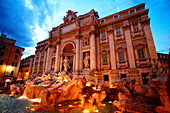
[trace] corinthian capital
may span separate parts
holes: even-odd
[[[113,34],[113,29],[111,28],[107,30],[108,35],[109,34]]]
[[[93,30],[92,29],[89,33],[89,35],[95,35],[95,31]]]

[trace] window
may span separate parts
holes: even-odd
[[[44,64],[40,63],[40,69],[42,69],[43,65]]]
[[[128,77],[125,75],[127,74],[121,74],[121,79],[124,78]]]
[[[12,66],[17,67],[17,62],[12,62]]]
[[[140,59],[144,59],[145,58],[144,49],[143,47],[142,49],[138,49],[139,60]]]
[[[107,63],[108,62],[107,58],[107,54],[104,54],[103,57],[103,63]]]
[[[35,69],[37,69],[37,64],[35,64]]]
[[[138,23],[134,23],[136,24],[133,24],[133,27],[134,31],[138,31],[139,30],[138,25]]]
[[[132,10],[131,9],[130,14],[134,14],[135,12],[136,11]]]
[[[119,52],[119,61],[125,61],[124,56],[124,52]]]
[[[166,55],[165,57],[167,59],[168,59]]]
[[[108,75],[104,75],[104,81],[109,81],[109,79]]]
[[[14,75],[14,71],[11,71],[11,75]]]
[[[121,35],[121,31],[120,28],[117,28],[116,31],[116,35]]]
[[[113,19],[118,19],[118,15],[113,17],[115,18]]]
[[[28,70],[25,70],[25,72],[28,72]]]
[[[16,53],[19,53],[19,49],[16,49]]]
[[[15,55],[14,59],[17,59],[18,57],[18,55]]]
[[[105,39],[106,37],[105,32],[102,32],[102,39]]]
[[[0,52],[0,56],[3,57],[4,56],[4,52]]]
[[[3,49],[6,49],[6,45],[3,45]]]
[[[1,60],[0,61],[0,65],[3,65],[3,62],[5,61]]]
[[[42,54],[44,54],[44,50],[42,50]]]
[[[102,20],[101,23],[102,25],[104,22],[104,20]]]
[[[158,53],[158,58],[159,60],[160,56]]]

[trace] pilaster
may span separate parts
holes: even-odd
[[[114,40],[113,33],[113,29],[110,29],[106,32],[108,32],[109,41],[110,51],[110,55],[111,65],[111,69],[116,69],[116,61],[115,57],[116,59],[115,52]]]
[[[146,38],[149,52],[149,57],[152,59],[157,59],[157,55],[154,43],[151,31],[150,26],[150,19],[149,19],[145,21],[144,20],[143,26]]]
[[[133,46],[131,38],[130,29],[130,25],[128,25],[127,22],[125,26],[124,27],[124,31],[125,35],[126,39],[125,37],[127,46],[128,59],[130,67],[131,68],[136,68],[135,61],[134,53],[133,48]]]

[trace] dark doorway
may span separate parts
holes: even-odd
[[[148,83],[148,79],[146,77],[150,74],[148,73],[142,73],[142,77],[143,85]]]
[[[127,74],[121,74],[121,79],[124,78],[128,77],[125,75]]]
[[[104,81],[109,81],[109,76],[108,75],[104,75]]]

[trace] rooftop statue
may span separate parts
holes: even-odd
[[[77,16],[76,14],[79,12],[74,12],[70,10],[69,9],[66,16],[64,16],[63,21],[64,19],[64,24],[68,24],[67,23],[72,21],[73,19],[74,21]]]

